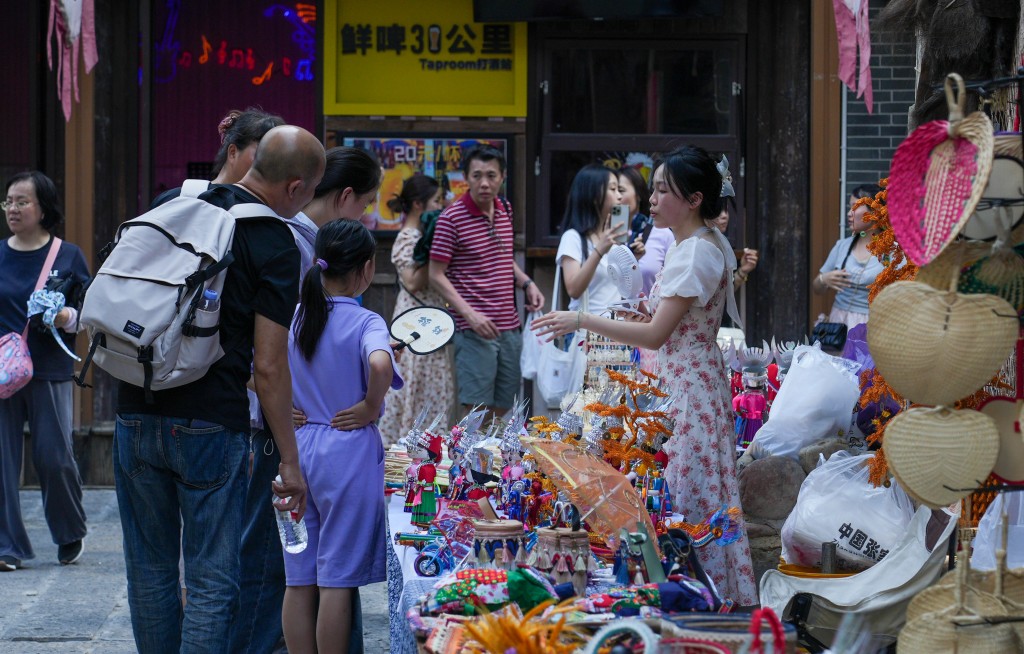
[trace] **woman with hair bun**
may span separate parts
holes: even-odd
[[[670,227],[676,240],[666,254],[665,264],[652,289],[648,314],[628,322],[607,319],[580,312],[552,312],[534,321],[533,328],[549,339],[582,328],[623,343],[658,350],[657,369],[664,390],[675,398],[668,415],[674,420],[674,432],[662,448],[669,458],[664,472],[674,503],[690,522],[698,522],[724,507],[740,507],[736,477],[734,421],[726,369],[716,338],[725,311],[740,325],[731,283],[736,265],[735,255],[721,233],[704,225],[719,214],[724,177],[709,154],[699,147],[687,146],[670,152],[654,171],[651,210],[655,227]],[[739,540],[727,545],[713,544],[697,549],[702,564],[721,594],[744,606],[757,604],[757,595],[747,537],[741,523]]]
[[[419,306],[446,306],[442,297],[429,286],[428,266],[416,263],[413,256],[416,245],[423,235],[423,215],[441,210],[442,189],[436,179],[425,175],[417,174],[405,180],[400,194],[388,201],[388,206],[394,213],[403,215],[403,225],[393,244],[391,259],[398,275],[399,291],[393,317]],[[448,350],[444,349],[425,356],[406,355],[400,364],[407,384],[401,391],[391,391],[388,395],[388,410],[380,424],[381,434],[387,444],[393,443],[411,429],[418,413],[427,407],[450,410],[454,400],[454,378]]]
[[[220,184],[230,184],[241,180],[252,165],[258,143],[271,128],[286,124],[282,118],[256,107],[250,107],[243,111],[231,109],[218,125],[221,144],[214,161],[213,172],[215,176],[213,183]]]

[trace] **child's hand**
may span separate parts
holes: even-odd
[[[364,400],[349,408],[338,412],[332,419],[331,426],[336,429],[343,431],[350,431],[359,429],[376,420],[380,412],[380,406],[373,407]]]

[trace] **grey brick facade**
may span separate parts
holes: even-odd
[[[906,136],[909,111],[914,102],[915,76],[915,44],[912,36],[885,31],[874,21],[887,0],[871,0],[869,11],[872,22],[871,67],[874,96],[874,113],[869,115],[862,97],[858,99],[855,92],[846,92],[846,168],[844,205],[851,189],[861,184],[874,183],[888,175],[892,158],[896,148]]]

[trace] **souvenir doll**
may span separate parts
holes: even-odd
[[[437,436],[431,436],[427,434],[427,447],[420,453],[424,454],[424,461],[419,464],[416,479],[417,488],[413,503],[412,524],[422,528],[429,527],[437,512],[437,504],[435,494],[436,464],[441,461],[441,438]]]
[[[733,397],[733,409],[736,414],[735,431],[737,436],[736,447],[741,450],[747,447],[767,418],[768,396],[765,387],[768,363],[775,357],[772,349],[765,341],[762,348],[753,347],[733,348],[730,358],[730,366],[735,373],[740,373],[742,382],[742,390]]]
[[[420,454],[422,450],[418,450],[410,448],[410,453],[413,462],[406,469],[406,489],[404,508],[404,513],[413,513],[413,507],[417,497],[419,483],[418,482],[419,473],[423,458]]]

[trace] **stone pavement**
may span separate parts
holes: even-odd
[[[15,572],[0,573],[0,596],[4,604],[0,612],[0,654],[127,654],[135,651],[129,616],[120,524],[114,490],[85,490],[84,501],[89,530],[85,543],[85,552],[77,564],[62,567],[56,560],[57,547],[53,544],[43,516],[41,493],[37,490],[21,491],[22,514],[37,557]],[[362,588],[365,651],[369,654],[389,652],[389,639],[386,583]]]

